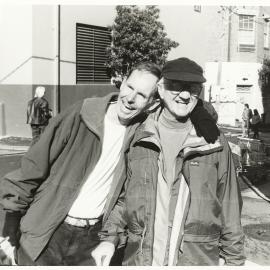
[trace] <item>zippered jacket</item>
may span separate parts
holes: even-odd
[[[21,220],[20,227],[21,235],[20,244],[31,258],[35,260],[39,255],[46,245],[57,227],[63,222],[78,194],[80,189],[98,161],[100,156],[103,142],[104,122],[104,118],[106,110],[111,100],[115,100],[117,96],[116,92],[101,98],[90,98],[79,102],[72,106],[52,120],[37,144],[33,145],[23,157],[21,163],[21,168],[6,175],[0,182],[0,201],[6,211],[20,211],[24,214]],[[124,152],[130,143],[129,141],[134,134],[135,125],[127,128],[120,160],[116,168],[110,191],[106,202],[103,220],[106,220],[110,211],[117,200],[125,179],[126,171],[124,159]]]
[[[51,118],[48,101],[44,98],[38,98],[36,97],[28,102],[27,111],[27,122],[28,124],[37,125],[47,125],[50,118]]]
[[[197,137],[194,127],[187,137],[176,159],[175,178],[171,190],[169,217],[172,222],[170,226],[171,236],[166,256],[168,265],[218,265],[220,257],[224,258],[226,265],[243,265],[245,260],[244,251],[244,237],[240,220],[242,204],[242,200],[230,148],[223,133],[214,144],[209,144],[201,137]],[[129,151],[127,155],[128,163],[128,177],[120,197],[103,228],[100,234],[102,240],[111,242],[119,247],[126,244],[123,265],[133,265],[148,266],[152,265],[153,257],[154,229],[158,173],[161,148],[157,140],[155,125],[158,113],[151,114],[144,123],[137,129]]]

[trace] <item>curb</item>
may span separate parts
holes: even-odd
[[[4,150],[17,151],[27,151],[29,148],[29,146],[15,146],[11,145],[3,144],[0,143],[0,150]]]
[[[29,147],[30,146],[14,146],[5,144],[1,144],[0,142],[0,156],[9,156],[13,155],[24,154],[28,151]]]

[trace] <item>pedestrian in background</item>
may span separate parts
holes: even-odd
[[[242,115],[242,137],[249,137],[250,124],[250,120],[252,117],[252,111],[253,110],[249,109],[249,105],[245,103],[244,108]]]
[[[32,131],[32,141],[31,145],[35,144],[38,141],[41,134],[44,130],[46,126],[47,126],[52,115],[50,110],[48,101],[44,98],[45,91],[45,87],[41,86],[38,86],[35,91],[35,95],[33,99],[28,102],[27,111],[27,124],[30,124]]]
[[[261,121],[261,119],[257,109],[254,109],[253,111],[254,113],[251,120],[252,128],[254,132],[253,138],[255,139],[259,139],[259,125]]]

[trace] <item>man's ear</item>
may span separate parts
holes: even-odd
[[[121,89],[126,82],[127,78],[126,76],[125,76],[122,81],[120,87],[120,91]]]
[[[153,99],[153,100],[149,105],[147,108],[146,112],[149,113],[153,111],[159,106],[160,106],[160,100],[159,98],[157,99]]]

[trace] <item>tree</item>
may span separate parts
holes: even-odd
[[[259,83],[261,87],[262,93],[264,95],[270,95],[270,59],[268,58],[264,58],[262,66],[260,70],[259,71]]]
[[[163,25],[159,20],[159,9],[155,6],[147,6],[143,9],[133,5],[131,6],[120,5],[116,7],[117,14],[115,19],[113,25],[109,27],[112,33],[112,41],[111,46],[107,48],[107,61],[105,64],[109,71],[112,77],[116,78],[115,84],[118,80],[122,81],[123,78],[134,64],[144,61],[151,61],[159,65],[163,65],[171,48],[175,48],[180,44],[168,38]]]

